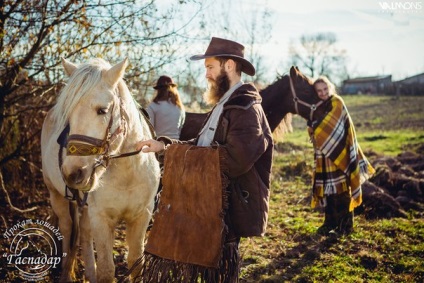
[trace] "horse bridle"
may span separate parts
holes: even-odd
[[[298,103],[310,108],[310,115],[309,120],[312,121],[313,119],[313,115],[315,111],[324,101],[322,100],[315,104],[310,104],[302,100],[297,97],[293,82],[291,77],[289,74],[289,77],[291,92],[293,96],[293,102],[294,100],[296,114],[298,114],[300,115],[298,108]]]
[[[94,138],[89,136],[76,134],[70,135],[66,138],[70,130],[69,123],[65,128],[58,138],[58,142],[60,146],[58,155],[59,161],[59,166],[61,167],[63,163],[62,155],[62,151],[66,146],[66,154],[69,156],[84,156],[99,155],[93,166],[92,177],[97,167],[102,166],[106,169],[108,166],[111,159],[126,157],[138,154],[141,150],[118,154],[109,154],[110,145],[112,144],[120,133],[124,132],[125,136],[126,128],[125,117],[123,114],[123,109],[120,105],[120,114],[121,124],[112,134],[111,130],[113,123],[113,113],[114,105],[112,108],[111,115],[105,135],[103,139]],[[86,203],[88,195],[88,191],[84,191],[84,195],[82,199],[79,196],[78,190],[71,188],[66,185],[65,194],[65,198],[77,201],[79,207],[83,207]],[[155,136],[154,130],[148,118],[141,112],[140,114],[148,124],[153,137]],[[68,189],[72,193],[72,197],[68,195]]]
[[[118,158],[125,156],[129,156],[128,153],[124,154],[120,154],[114,155],[109,154],[110,145],[116,138],[119,134],[126,131],[125,124],[125,119],[122,113],[122,107],[119,108],[121,113],[120,117],[122,122],[120,126],[112,133],[111,130],[113,123],[113,112],[114,106],[112,106],[111,116],[105,135],[104,139],[99,139],[88,136],[76,134],[70,135],[67,140],[66,146],[67,150],[66,152],[68,156],[84,156],[99,155],[99,158],[97,158],[94,165],[93,164],[94,169],[100,166],[107,168],[109,164],[110,159]],[[129,154],[134,155],[140,152],[136,151]]]
[[[113,115],[111,117],[103,140],[83,135],[75,134],[69,136],[66,143],[67,155],[82,156],[99,155],[93,168],[100,166],[107,168],[111,159],[121,158],[139,154],[142,149],[125,153],[115,154],[109,154],[110,145],[114,142],[118,134],[124,132],[125,136],[126,128],[122,129],[122,125],[126,125],[125,120],[125,115],[123,115],[123,107],[120,105],[120,116],[122,123],[112,134],[111,132],[111,128],[113,124]],[[155,130],[149,119],[143,111],[138,112],[148,125],[153,138],[155,138]]]

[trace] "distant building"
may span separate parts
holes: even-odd
[[[394,85],[396,92],[397,95],[424,95],[424,73],[422,73],[409,77],[408,77],[402,80],[394,82]]]
[[[382,75],[384,76],[362,77],[351,79],[344,80],[341,87],[341,93],[344,94],[388,94],[393,93],[393,84],[391,80],[391,75]]]

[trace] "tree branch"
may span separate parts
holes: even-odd
[[[26,209],[21,209],[13,205],[8,193],[5,187],[2,173],[0,170],[0,183],[1,189],[0,194],[0,198],[2,201],[2,203],[6,204],[6,208],[21,213],[25,213],[33,211],[37,209],[37,207],[34,207]]]

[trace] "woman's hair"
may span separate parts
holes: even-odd
[[[178,91],[177,86],[167,85],[169,86],[164,86],[157,89],[157,93],[153,100],[153,102],[157,103],[160,101],[169,101],[181,109],[185,109],[182,102]]]
[[[337,95],[336,88],[334,84],[325,76],[320,76],[314,81],[313,85],[314,87],[319,83],[325,83],[327,86],[329,90],[329,95]]]

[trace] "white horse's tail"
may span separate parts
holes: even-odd
[[[62,271],[61,282],[66,279],[68,274],[70,274],[71,278],[75,278],[75,269],[77,268],[76,259],[78,248],[79,228],[79,221],[80,217],[79,208],[76,201],[69,201],[69,212],[71,217],[72,223],[72,228],[71,233],[69,253],[66,257],[66,262]]]

